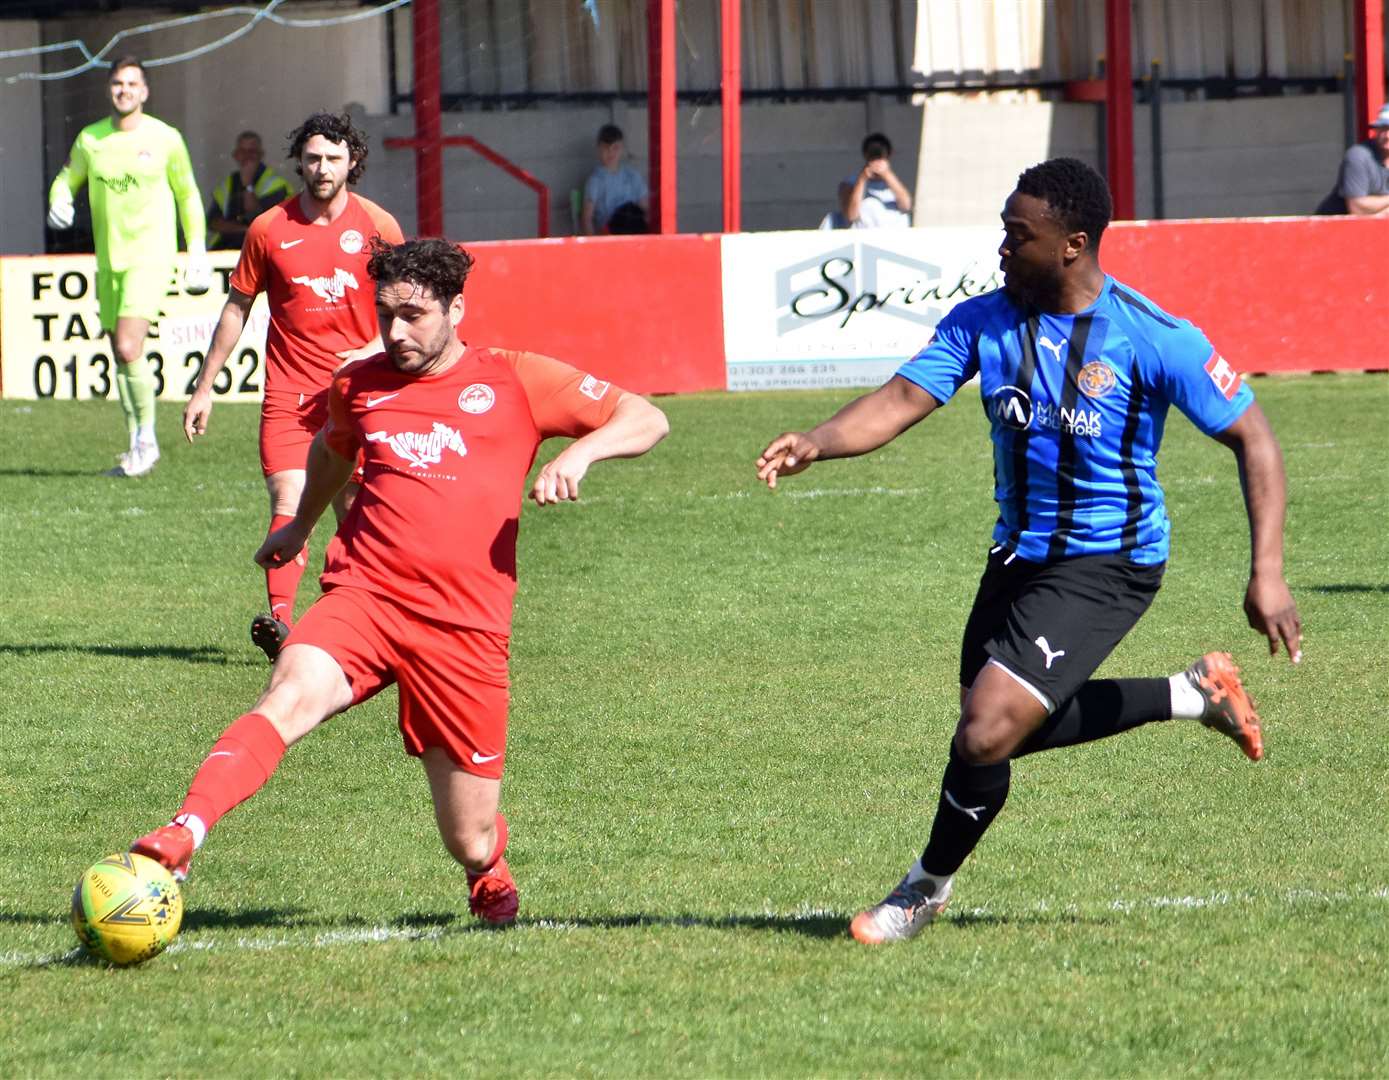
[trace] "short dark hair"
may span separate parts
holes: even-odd
[[[890,139],[884,134],[880,132],[874,132],[865,137],[861,145],[861,151],[865,158],[870,160],[885,157],[890,157],[893,149]],[[881,153],[875,151],[881,149]]]
[[[624,141],[624,135],[621,129],[615,124],[605,124],[599,130],[597,137],[597,143],[601,145],[611,145],[615,143]]]
[[[354,160],[347,177],[347,183],[354,186],[364,172],[368,149],[365,134],[354,127],[348,114],[339,115],[326,112],[318,112],[313,114],[288,136],[290,144],[287,157],[295,161],[298,174],[303,176],[302,167],[299,163],[306,142],[315,135],[322,136],[332,142],[346,144],[350,158]]]
[[[236,137],[236,142],[248,139],[254,139],[262,143],[261,135],[254,130],[247,129],[240,132]]]
[[[133,55],[125,55],[115,60],[111,65],[109,71],[109,76],[114,76],[116,72],[122,69],[132,67],[139,70],[143,78],[148,83],[148,76],[144,65],[141,60]]]
[[[383,285],[404,281],[425,288],[446,308],[454,297],[462,293],[466,279],[474,263],[473,257],[462,248],[445,239],[432,237],[413,239],[394,246],[377,236],[371,242],[367,271],[379,290]]]
[[[1034,165],[1019,175],[1016,191],[1040,199],[1046,203],[1068,232],[1083,231],[1089,236],[1092,252],[1098,249],[1101,237],[1112,216],[1112,199],[1106,182],[1102,176],[1087,164],[1075,158],[1056,158]]]

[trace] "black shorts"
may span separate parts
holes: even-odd
[[[1044,563],[1030,562],[997,545],[991,550],[963,636],[959,684],[967,689],[991,657],[1047,697],[1054,708],[1070,698],[1110,654],[1152,602],[1160,585],[1166,564],[1136,565],[1124,555],[1084,556]]]

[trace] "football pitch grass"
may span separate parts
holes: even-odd
[[[219,825],[192,865],[183,932],[168,953],[136,969],[110,970],[79,955],[68,921],[69,894],[83,868],[169,817],[206,749],[261,690],[268,670],[246,633],[264,598],[251,558],[267,519],[251,406],[218,406],[204,442],[184,445],[175,404],[160,406],[165,458],[148,479],[118,482],[98,475],[123,437],[116,405],[0,402],[0,496],[5,625],[0,642],[0,865],[0,1076],[536,1075],[625,1076],[1389,1076],[1389,744],[1383,643],[1389,624],[1389,378],[1312,375],[1254,383],[1285,447],[1290,477],[1288,576],[1307,625],[1303,666],[1270,658],[1239,610],[1247,572],[1247,529],[1232,456],[1173,412],[1159,465],[1174,522],[1174,551],[1159,599],[1100,674],[1167,675],[1210,648],[1231,649],[1265,718],[1267,759],[1254,766],[1225,738],[1183,721],[1017,762],[1008,806],[957,879],[953,906],[915,942],[872,950],[847,937],[848,918],[894,885],[926,838],[957,708],[957,647],[994,521],[989,443],[974,390],[877,455],[816,466],[772,493],[757,488],[751,463],[768,437],[822,419],[846,392],[662,398],[673,434],[645,459],[596,465],[579,504],[523,511],[508,769],[502,792],[523,911],[514,930],[488,932],[468,915],[463,874],[439,844],[422,769],[400,749],[393,690],[333,721],[291,750],[269,786]]]

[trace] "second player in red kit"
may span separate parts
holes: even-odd
[[[303,488],[305,463],[310,441],[327,420],[328,385],[336,371],[349,361],[379,352],[373,288],[367,273],[370,242],[377,237],[396,244],[403,238],[395,218],[374,203],[347,190],[361,177],[367,153],[366,139],[346,117],[319,112],[291,134],[290,155],[305,183],[303,192],[256,217],[248,232],[213,339],[183,418],[189,440],[206,431],[216,379],[239,338],[257,293],[266,293],[270,316],[266,347],[266,372],[259,441],[261,464],[270,497],[270,532],[287,522],[293,514]],[[295,595],[306,563],[303,554],[265,572],[269,612],[254,618],[251,638],[273,660],[293,623]],[[339,518],[345,513],[355,488],[349,484],[334,503]]]

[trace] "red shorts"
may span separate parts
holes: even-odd
[[[305,470],[309,446],[317,432],[328,422],[328,392],[326,388],[318,393],[311,395],[289,392],[266,391],[262,405],[259,436],[260,455],[263,473],[267,475],[288,470]]]
[[[259,434],[259,449],[263,474],[267,476],[287,470],[305,470],[309,447],[317,432],[328,422],[328,388],[312,395],[293,392],[266,391],[262,405]],[[362,481],[362,456],[360,452],[351,481],[358,484]]]
[[[508,676],[509,640],[506,635],[445,624],[415,614],[384,597],[360,588],[337,586],[322,595],[296,623],[285,645],[308,644],[324,650],[340,665],[352,689],[354,706],[395,682],[399,687],[399,724],[407,753],[419,757],[427,747],[441,747],[464,772],[499,780],[504,767],[509,693]]]

